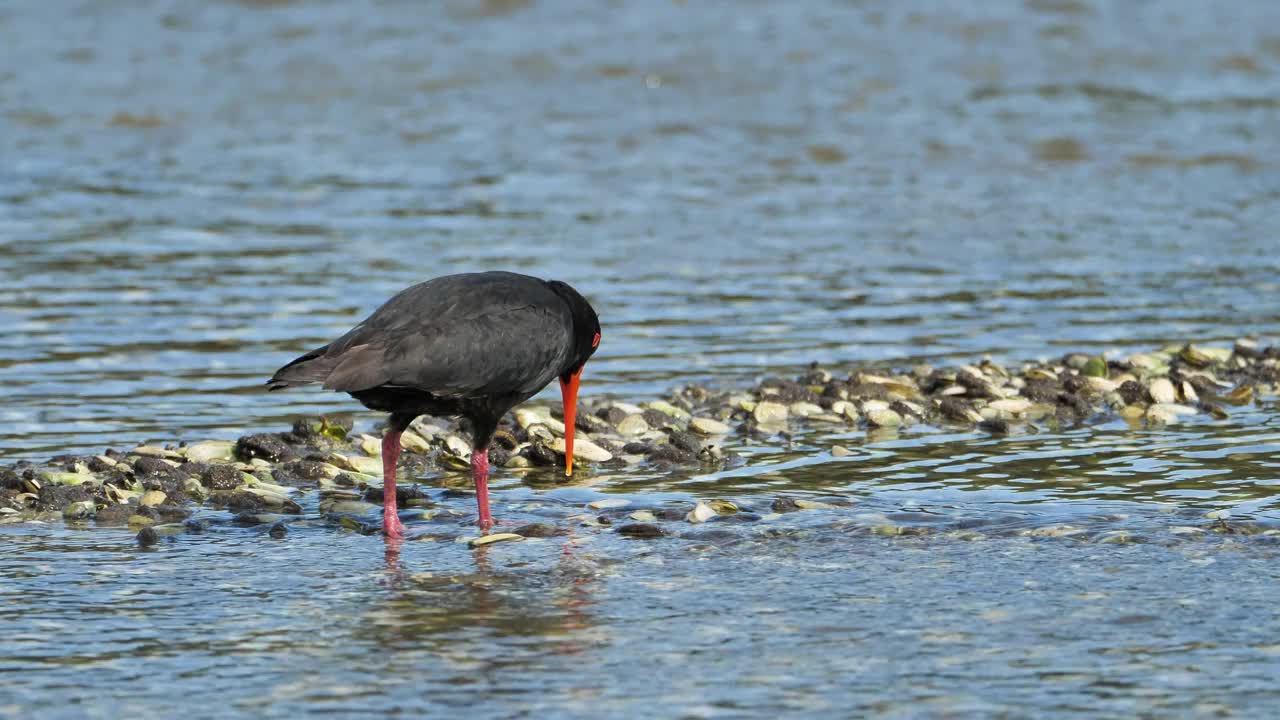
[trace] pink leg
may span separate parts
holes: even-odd
[[[401,431],[386,432],[382,442],[382,450],[384,481],[384,532],[388,537],[399,538],[403,536],[405,529],[398,517],[396,497],[396,470],[401,448],[400,443]]]
[[[473,450],[471,462],[472,472],[476,490],[479,513],[479,527],[486,532],[494,525],[490,512],[488,495],[487,480],[489,469],[488,448],[478,448]]]

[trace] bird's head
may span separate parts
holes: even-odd
[[[572,475],[573,460],[574,426],[576,419],[576,403],[580,378],[584,365],[596,351],[601,341],[601,330],[598,316],[588,301],[568,284],[552,280],[548,285],[569,304],[573,323],[573,345],[566,365],[559,374],[564,410],[566,475]]]

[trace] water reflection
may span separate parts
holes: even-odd
[[[521,648],[561,655],[582,653],[592,639],[582,632],[594,626],[592,613],[604,574],[597,562],[575,550],[573,537],[552,539],[551,544],[561,546],[557,557],[548,567],[531,560],[515,561],[493,545],[470,549],[471,567],[465,571],[440,574],[406,568],[400,554],[406,539],[385,538],[386,573],[381,584],[387,592],[365,613],[363,624],[376,645],[386,651],[443,649],[460,634],[473,638],[528,638]],[[543,550],[540,555],[551,556],[555,552]]]

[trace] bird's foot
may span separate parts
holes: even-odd
[[[406,533],[406,528],[397,516],[392,515],[386,520],[384,520],[384,533],[388,538],[403,539]]]

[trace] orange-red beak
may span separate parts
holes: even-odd
[[[579,381],[582,370],[581,368],[566,381],[562,378],[560,382],[562,391],[563,411],[565,430],[565,450],[566,476],[571,476],[573,467],[574,436],[576,417],[576,403],[579,387]]]

